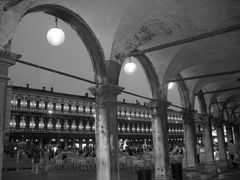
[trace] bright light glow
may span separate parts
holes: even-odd
[[[124,70],[126,74],[130,75],[134,73],[136,71],[137,67],[135,63],[131,62],[127,62],[124,66]]]
[[[54,46],[56,46],[60,45],[64,42],[65,38],[65,35],[62,29],[55,27],[56,28],[52,28],[48,31],[47,35],[47,39],[50,44]]]
[[[172,82],[171,81],[168,85],[168,90],[172,89],[174,87],[174,83]]]

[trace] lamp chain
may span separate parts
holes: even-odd
[[[59,18],[55,17],[56,28],[57,28],[58,20],[58,19]]]

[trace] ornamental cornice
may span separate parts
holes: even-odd
[[[6,50],[0,49],[0,57],[3,57],[9,59],[14,60],[18,59],[22,57],[22,55],[11,52]]]
[[[188,108],[185,109],[184,108],[182,112],[183,116],[183,120],[185,124],[193,124],[194,122],[194,114],[197,112],[195,110]]]
[[[171,105],[171,103],[167,101],[163,100],[154,100],[150,102],[150,105],[151,109],[157,108],[166,109]]]
[[[219,118],[214,118],[213,121],[217,128],[218,127],[222,127],[224,125],[225,121],[223,119]]]

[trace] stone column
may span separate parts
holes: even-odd
[[[123,88],[111,84],[106,83],[89,89],[96,97],[96,128],[95,132],[96,146],[97,168],[97,180],[120,180],[119,174],[118,155],[118,134],[117,111],[117,95],[120,94]]]
[[[65,138],[64,141],[64,150],[67,150],[68,146],[67,143],[68,145],[68,138]]]
[[[217,169],[214,158],[213,140],[212,136],[211,121],[211,116],[206,116],[202,118],[203,132],[203,137],[204,137],[203,141],[205,149],[205,158],[204,171],[204,175],[207,177],[204,179],[208,179],[217,176]]]
[[[39,148],[42,149],[43,149],[43,136],[40,136]]]
[[[211,125],[211,121],[210,116],[206,116],[202,121],[203,127],[203,134],[204,140],[203,138],[205,149],[205,165],[215,165],[214,161],[213,144],[212,132]]]
[[[233,133],[232,128],[233,130],[232,125],[232,123],[231,122],[227,122],[226,124],[225,122],[226,130],[227,142],[228,146],[228,148],[231,142],[230,143],[231,139],[234,143]],[[232,161],[230,157],[228,159],[229,165],[228,163],[229,167],[233,167]]]
[[[227,138],[227,142],[229,146],[230,140],[233,140],[233,135],[232,128],[233,130],[232,125],[231,123],[227,123],[226,126]]]
[[[172,179],[170,169],[169,153],[168,144],[168,138],[167,109],[169,105],[169,103],[165,101],[154,101],[152,104],[153,111],[152,114],[152,130],[154,153],[155,168],[154,175],[155,180],[168,180]]]
[[[228,167],[228,163],[226,153],[225,141],[224,137],[223,122],[221,119],[217,119],[215,123],[217,132],[218,145],[219,151],[219,169],[221,172],[225,171]]]
[[[194,179],[195,180],[199,180],[200,178],[200,174],[198,170],[197,156],[196,151],[196,140],[195,129],[194,114],[194,110],[190,109],[184,109],[183,113],[184,129],[184,134],[185,142],[184,140],[185,146],[186,163],[186,167],[183,170],[183,172],[184,180],[190,180]]]
[[[234,141],[235,144],[240,144],[240,139],[239,126],[237,125],[236,124],[233,128],[234,134],[235,143]]]
[[[0,51],[0,180],[2,179],[2,172],[3,162],[3,158],[4,142],[3,144],[4,128],[5,114],[6,108],[7,82],[9,80],[8,77],[8,68],[13,65],[15,64],[15,60],[20,57],[19,56],[13,53],[7,51],[1,50]]]

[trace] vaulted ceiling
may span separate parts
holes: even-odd
[[[125,57],[135,52],[172,42],[214,31],[240,24],[240,0],[184,0],[182,1],[176,0],[84,0],[79,1],[75,0],[62,1],[60,0],[32,0],[30,1],[20,1],[12,10],[10,7],[8,13],[19,8],[25,11],[38,5],[47,4],[56,4],[63,6],[76,13],[85,21],[97,38],[103,50],[105,60],[114,60],[122,63]],[[164,86],[170,81],[176,78],[176,76],[184,78],[240,70],[240,32],[239,27],[229,32],[190,42],[170,47],[148,52],[144,54],[154,66],[158,76],[160,84]],[[189,98],[193,103],[195,95],[202,91],[208,106],[215,101],[230,104],[235,101],[235,106],[239,106],[236,101],[240,101],[240,91],[239,73],[227,74],[229,75],[215,76],[186,80],[185,82],[189,92]],[[1,45],[4,46],[5,40],[1,37]],[[4,0],[0,2],[2,8],[5,2],[9,2]]]

